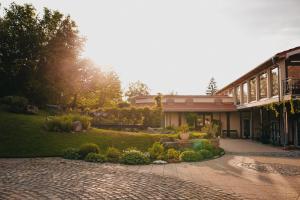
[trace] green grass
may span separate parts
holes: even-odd
[[[98,144],[101,150],[104,151],[109,147],[113,146],[121,150],[123,150],[129,147],[135,147],[140,150],[145,151],[156,141],[163,136],[159,135],[142,133],[136,133],[117,131],[105,130],[93,128],[86,132],[78,133],[70,133],[50,132],[46,131],[43,127],[46,117],[45,113],[38,115],[28,115],[8,113],[0,110],[0,157],[35,157],[58,156],[62,155],[62,150],[69,147],[73,147],[78,148],[81,144],[90,142]],[[175,135],[171,135],[171,137],[175,137]]]

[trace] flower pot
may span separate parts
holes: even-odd
[[[180,133],[179,135],[181,140],[188,140],[189,138],[189,133],[187,132],[183,133]]]

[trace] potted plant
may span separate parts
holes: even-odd
[[[189,127],[186,125],[184,125],[180,127],[179,130],[179,136],[181,140],[188,140],[189,138],[189,134],[188,130],[189,132]]]

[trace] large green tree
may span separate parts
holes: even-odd
[[[73,80],[72,77],[79,73],[77,66],[78,59],[83,42],[83,40],[79,35],[75,22],[71,20],[70,16],[65,16],[57,11],[52,11],[46,8],[42,14],[38,15],[34,7],[28,4],[20,5],[13,3],[8,7],[4,9],[4,15],[0,17],[0,89],[0,96],[11,95],[23,95],[30,99],[32,102],[40,104],[45,103],[67,103],[74,94]]]
[[[0,96],[13,95],[19,95],[27,97],[32,102],[40,105],[48,103],[70,105],[74,107],[79,106],[101,107],[108,106],[118,103],[121,99],[121,84],[118,76],[114,71],[104,72],[91,61],[80,57],[84,40],[80,35],[75,22],[68,16],[63,15],[59,12],[44,8],[43,13],[38,15],[34,7],[28,4],[20,5],[13,3],[9,7],[4,9],[4,14],[0,18]]]
[[[125,93],[125,98],[126,96],[129,101],[133,98],[137,96],[146,96],[150,94],[150,90],[148,86],[144,83],[140,81],[135,81],[137,82],[133,82],[129,83],[129,85],[128,89]]]

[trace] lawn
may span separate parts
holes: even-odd
[[[0,157],[34,157],[55,156],[59,156],[62,154],[62,150],[68,147],[78,147],[84,143],[90,142],[98,144],[102,151],[105,151],[109,146],[113,146],[122,150],[132,146],[144,151],[148,149],[154,142],[159,140],[162,135],[157,135],[142,133],[136,133],[117,131],[105,130],[93,128],[86,132],[78,133],[69,133],[49,132],[43,129],[43,124],[46,118],[46,114],[34,115],[30,115],[16,114],[0,111]]]

